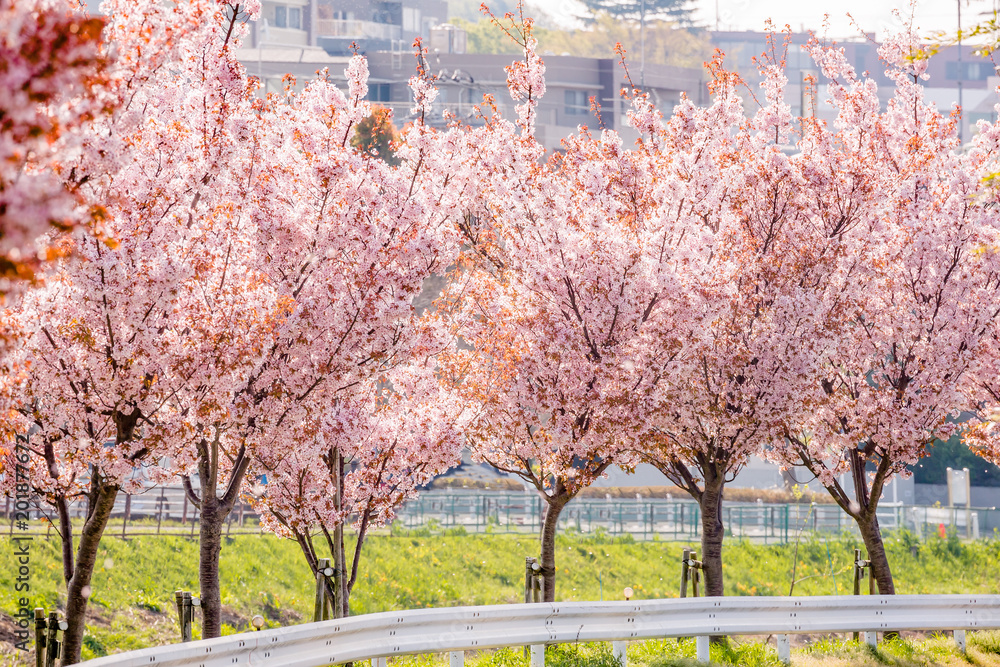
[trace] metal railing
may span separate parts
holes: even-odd
[[[468,532],[517,533],[539,531],[545,502],[534,493],[503,492],[481,493],[454,491],[425,492],[402,507],[396,519],[398,526],[411,530],[429,527],[441,530],[462,529]],[[601,531],[611,535],[630,535],[637,539],[698,540],[701,533],[701,514],[699,505],[688,498],[577,498],[561,512],[559,530],[590,534]],[[722,517],[728,536],[770,543],[784,543],[795,540],[797,532],[836,534],[858,531],[854,521],[835,504],[814,504],[725,503],[722,510]],[[882,530],[908,529],[922,537],[939,533],[942,526],[947,530],[956,530],[961,537],[976,538],[1000,526],[1000,511],[989,509],[947,508],[882,504],[877,513]]]
[[[166,667],[254,665],[280,665],[284,667],[316,667],[370,659],[377,665],[389,656],[452,652],[452,666],[464,662],[464,651],[531,644],[532,667],[543,667],[545,644],[600,641],[623,642],[647,639],[695,636],[699,660],[707,660],[709,635],[778,635],[778,655],[787,663],[789,654],[787,634],[866,632],[866,640],[874,644],[877,631],[955,631],[960,650],[965,648],[965,630],[1000,628],[1000,596],[917,595],[911,596],[734,597],[612,602],[573,602],[442,608],[380,613],[129,652],[86,662],[89,667]],[[615,653],[624,662],[624,644],[616,642]]]
[[[503,491],[427,490],[400,507],[394,526],[402,529],[441,531],[459,529],[471,533],[538,533],[545,502],[534,493]],[[701,536],[701,514],[698,504],[687,498],[584,497],[575,499],[560,514],[559,530],[587,534],[602,532],[612,536],[630,535],[639,540],[697,541]],[[795,540],[798,533],[826,534],[857,533],[856,525],[838,506],[830,504],[808,504],[724,503],[721,515],[729,537],[778,544]],[[157,486],[135,495],[119,494],[113,512],[108,534],[137,535],[187,532],[194,537],[199,516],[180,486]],[[882,504],[877,514],[882,530],[908,529],[921,538],[952,532],[965,539],[992,536],[1000,524],[1000,510]],[[258,516],[249,505],[240,503],[227,519],[226,533],[259,533]],[[71,517],[82,518],[86,507],[82,501],[70,505]],[[13,531],[11,498],[5,498],[3,515]]]

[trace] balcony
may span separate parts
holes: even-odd
[[[320,19],[317,23],[317,37],[334,37],[363,38],[385,40],[397,40],[401,38],[401,27],[397,25],[372,22],[373,21],[350,20]]]

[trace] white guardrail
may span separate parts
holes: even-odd
[[[789,634],[866,632],[866,641],[874,644],[878,631],[897,630],[953,631],[961,650],[965,649],[965,630],[1000,628],[1000,595],[914,595],[900,596],[734,597],[630,601],[542,603],[441,608],[372,614],[235,635],[214,639],[138,650],[88,661],[87,667],[224,667],[240,666],[313,667],[371,659],[374,665],[384,665],[386,656],[451,652],[451,667],[463,665],[464,651],[531,644],[531,666],[543,666],[545,643],[615,641],[614,652],[624,664],[625,641],[690,636],[697,637],[698,660],[708,661],[708,635],[778,635],[778,655],[787,663]]]

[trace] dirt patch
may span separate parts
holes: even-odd
[[[19,650],[15,645],[20,639],[17,634],[20,629],[13,617],[6,614],[0,614],[0,665],[26,664],[33,655],[33,638],[28,641],[28,651]],[[33,637],[33,627],[31,627],[29,637]]]

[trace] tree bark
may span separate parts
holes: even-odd
[[[554,602],[556,590],[556,576],[557,570],[555,560],[555,547],[558,519],[562,510],[569,501],[571,497],[565,494],[546,496],[547,506],[541,529],[540,544],[540,574],[543,578],[543,602]]]
[[[199,582],[203,623],[202,628],[202,639],[221,637],[221,594],[219,578],[219,563],[223,527],[238,498],[238,494],[249,465],[249,457],[245,446],[241,447],[233,463],[223,496],[218,495],[220,467],[220,455],[219,435],[211,442],[202,440],[198,445],[199,455],[200,499],[195,496],[189,481],[185,479],[186,491],[200,511],[199,542]]]
[[[334,528],[334,539],[333,552],[334,568],[336,573],[334,583],[335,595],[332,601],[333,614],[334,618],[341,618],[349,615],[349,603],[347,594],[344,537],[343,523],[341,520]],[[335,496],[335,505],[338,512],[343,512],[343,485],[345,477],[345,465],[343,456],[337,448],[333,457],[334,468],[336,477]]]
[[[68,584],[72,578],[74,569],[73,528],[71,518],[69,514],[69,504],[66,496],[59,496],[56,501],[57,512],[58,516],[61,541],[64,576],[64,580]]]
[[[824,486],[838,504],[857,524],[868,554],[874,578],[880,595],[894,595],[895,591],[893,579],[876,513],[878,504],[884,485],[892,466],[891,461],[883,455],[879,457],[876,471],[869,490],[865,466],[865,461],[856,448],[847,451],[847,459],[851,468],[851,476],[856,499],[852,502],[836,478]],[[812,460],[803,453],[802,461],[814,475],[819,476],[821,463]]]
[[[64,634],[62,650],[62,665],[69,665],[79,663],[81,657],[82,643],[86,625],[86,611],[89,598],[91,581],[97,557],[100,540],[107,525],[119,490],[117,486],[103,483],[95,470],[88,510],[88,516],[81,532],[75,566],[67,587],[66,618],[68,627]]]
[[[221,636],[221,593],[219,577],[219,564],[223,524],[227,514],[218,498],[203,492],[199,514],[199,579],[202,615],[203,619],[202,638],[212,638]]]
[[[895,595],[894,582],[877,518],[873,510],[869,515],[863,515],[855,518],[865,545],[875,581],[880,595]]]
[[[724,525],[722,519],[722,495],[725,482],[724,476],[715,474],[710,467],[705,473],[704,487],[699,500],[702,517],[702,553],[701,558],[705,592],[705,596],[724,596],[723,576],[722,551],[724,535]]]

